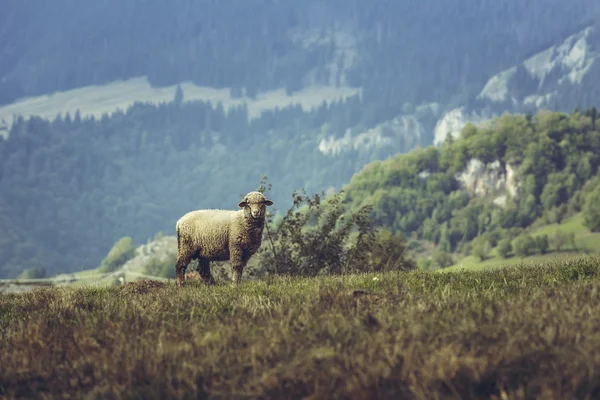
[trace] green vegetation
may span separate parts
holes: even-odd
[[[360,114],[361,101],[356,97],[336,103],[324,104],[310,112],[303,112],[299,105],[264,113],[260,118],[249,121],[247,109],[243,106],[225,113],[223,106],[198,101],[179,105],[175,102],[158,105],[138,103],[126,110],[99,119],[81,118],[79,114],[58,116],[52,121],[34,117],[26,121],[20,117],[12,124],[8,140],[0,141],[0,278],[17,276],[25,265],[45,267],[50,275],[99,266],[115,242],[121,237],[130,236],[134,244],[143,243],[159,231],[173,235],[175,222],[182,214],[197,208],[236,208],[239,193],[252,189],[264,173],[268,173],[278,189],[271,194],[277,207],[285,210],[293,189],[304,187],[307,191],[328,186],[332,180],[347,179],[375,154],[364,154],[351,162],[344,158],[333,159],[320,153],[314,140],[323,124],[335,114],[337,123],[329,124],[332,134],[351,126],[373,123]],[[307,163],[311,168],[296,168]]]
[[[279,210],[285,210],[290,199],[282,193],[291,193],[295,187],[322,187],[342,170],[349,178],[361,160],[349,164],[344,156],[333,160],[315,151],[310,158],[311,171],[291,167],[308,162],[306,152],[279,152],[284,147],[300,147],[306,140],[295,128],[308,132],[319,129],[329,116],[345,115],[336,129],[366,123],[360,112],[342,113],[346,107],[360,110],[361,99],[353,98],[305,113],[293,106],[248,122],[244,107],[227,113],[204,102],[159,105],[137,104],[126,111],[99,120],[65,116],[50,122],[37,118],[15,121],[8,140],[0,142],[0,275],[17,276],[25,265],[45,267],[50,275],[98,266],[119,237],[130,236],[133,243],[142,243],[159,231],[173,234],[174,221],[190,209],[236,204],[240,193],[254,188],[247,183],[255,181],[272,165],[282,165],[268,174],[278,189],[270,194]],[[576,238],[555,236],[554,230],[548,232],[548,245],[543,241],[516,248],[512,240],[545,226],[559,226],[580,214],[584,225],[594,227],[600,158],[600,134],[595,128],[594,109],[570,114],[544,112],[536,115],[505,115],[480,128],[469,124],[463,129],[460,140],[449,139],[439,148],[429,147],[366,165],[344,189],[343,206],[353,213],[371,205],[376,225],[405,240],[409,250],[431,258],[429,267],[449,266],[472,254],[484,262],[519,251],[519,258],[535,253],[560,251]],[[501,183],[489,187],[484,195],[474,195],[459,179],[473,158],[486,163],[488,177]],[[597,251],[597,242],[578,233],[578,251]],[[502,254],[496,248],[505,237],[511,240],[510,251],[505,240]],[[229,132],[213,143],[213,131]],[[268,141],[252,139],[264,132],[270,132]],[[269,161],[255,155],[271,149]],[[190,127],[203,127],[193,136],[189,136]],[[505,204],[493,201],[506,195]],[[291,117],[297,122],[293,127],[287,123]],[[244,169],[233,167],[243,160]]]
[[[290,398],[319,397],[433,399],[458,398],[595,398],[600,388],[600,335],[600,259],[588,258],[569,262],[477,272],[438,273],[417,271],[376,273],[313,278],[275,277],[266,281],[247,282],[237,289],[226,284],[212,287],[191,283],[181,290],[172,283],[145,281],[109,288],[55,288],[0,296],[0,395],[10,397],[70,396],[80,398],[165,398],[202,397],[202,393],[217,397]]]
[[[451,263],[450,271],[462,268],[473,269],[484,269],[519,264],[524,262],[529,263],[551,262],[555,260],[569,259],[584,254],[600,254],[600,233],[592,233],[584,226],[582,212],[571,217],[567,218],[560,223],[529,227],[525,232],[517,237],[508,237],[501,239],[496,247],[491,250],[488,258],[482,261],[473,254],[466,256],[459,254],[455,254],[455,262]],[[529,255],[516,256],[514,249],[514,243],[518,240],[523,240],[523,236],[529,236],[534,243],[527,239],[530,246],[527,251]],[[539,246],[544,247],[548,246],[544,252]]]
[[[344,193],[340,192],[324,198],[324,194],[311,196],[294,192],[292,205],[282,217],[275,221],[269,212],[265,221],[266,227],[263,236],[263,245],[256,256],[258,266],[270,274],[297,276],[313,276],[329,274],[345,274],[355,272],[385,271],[416,268],[414,262],[407,257],[405,244],[402,237],[385,229],[374,227],[370,206],[365,206],[355,212],[347,210],[343,201]],[[258,190],[265,191],[272,189],[265,175]]]
[[[442,113],[462,105],[468,110],[519,111],[509,104],[476,99],[489,77],[597,22],[600,2],[585,0],[572,4],[557,0],[481,2],[465,8],[460,0],[438,1],[372,3],[356,0],[286,2],[256,1],[233,5],[222,2],[191,2],[177,6],[155,0],[144,2],[144,7],[108,0],[84,6],[65,0],[49,2],[12,2],[0,21],[13,45],[0,49],[0,104],[7,104],[18,98],[146,75],[155,88],[189,81],[212,88],[229,88],[233,97],[247,96],[260,101],[262,91],[284,88],[288,95],[309,86],[328,85],[360,89],[361,95],[304,112],[299,105],[272,110],[249,122],[246,107],[225,111],[222,103],[182,102],[187,94],[177,89],[172,104],[139,104],[99,118],[82,119],[78,112],[59,116],[50,122],[39,118],[0,123],[0,129],[10,126],[9,139],[0,141],[0,278],[18,276],[26,266],[44,266],[50,275],[98,266],[117,239],[130,235],[134,243],[143,243],[157,231],[173,234],[174,220],[191,209],[237,204],[237,197],[267,172],[277,188],[273,195],[276,205],[286,210],[290,192],[303,187],[312,194],[334,185],[336,190],[364,165],[432,142],[434,125]],[[596,173],[598,148],[589,134],[595,128],[596,110],[591,110],[582,117],[547,114],[546,122],[519,117],[499,120],[493,130],[466,128],[467,140],[445,145],[444,150],[425,149],[406,158],[408,167],[377,172],[365,188],[357,178],[350,193],[359,203],[371,195],[382,226],[430,251],[427,240],[446,252],[468,254],[472,238],[490,233],[478,250],[487,259],[509,226],[525,227],[541,215],[551,224],[581,209],[591,230],[598,220],[585,195],[578,196],[581,180]],[[478,202],[456,191],[455,182],[445,176],[468,163],[467,156],[511,162],[519,163],[524,174],[522,202],[511,202],[502,214],[487,199]],[[595,62],[579,85],[566,85],[546,106],[559,110],[590,106],[600,100]],[[393,145],[344,151],[343,155],[323,155],[319,149],[320,139],[362,133],[379,126],[384,137],[392,139]],[[520,66],[509,88],[515,95],[536,94],[537,82]],[[415,160],[434,174],[412,185]],[[405,135],[399,127],[416,121],[420,135]],[[597,44],[600,30],[595,29],[584,39],[591,49]],[[544,79],[542,91],[549,94],[556,79]],[[568,165],[562,165],[560,155],[571,153]],[[413,120],[393,120],[404,113]],[[571,165],[579,151],[582,156],[576,165]],[[445,265],[452,257],[438,256]],[[544,163],[530,163],[539,155]],[[364,171],[377,171],[377,163]],[[68,6],[69,24],[63,17]],[[549,75],[564,73],[555,68]]]
[[[585,226],[589,228],[592,232],[600,232],[600,186],[598,186],[585,197],[585,202],[583,208],[583,213]]]
[[[433,243],[438,252],[454,252],[458,258],[471,255],[484,262],[492,253],[507,257],[513,251],[517,257],[526,257],[538,252],[545,253],[551,250],[551,241],[557,243],[552,250],[560,251],[569,242],[574,245],[574,232],[557,238],[552,231],[536,239],[532,232],[544,225],[554,226],[582,214],[585,226],[592,227],[596,218],[596,198],[600,181],[598,170],[600,163],[600,133],[596,128],[594,109],[569,115],[542,111],[535,116],[506,114],[479,128],[470,123],[463,128],[459,141],[450,137],[438,148],[432,147],[418,149],[385,161],[371,163],[353,177],[351,181],[344,189],[353,208],[372,205],[377,222],[407,236]],[[472,160],[479,160],[484,164],[479,176],[464,177]],[[447,259],[437,254],[435,263],[441,266],[447,264]],[[465,182],[477,178],[479,187],[467,186]],[[578,250],[600,250],[597,244],[591,247],[583,246]],[[493,251],[501,241],[503,250]]]
[[[29,267],[31,268],[26,268],[18,277],[18,279],[39,279],[46,278],[47,275],[45,269],[42,267]]]
[[[133,244],[131,237],[124,237],[117,241],[107,255],[103,260],[99,269],[101,273],[111,272],[122,266],[126,262],[134,256],[135,252],[135,247]]]
[[[143,273],[150,276],[166,278],[174,279],[176,274],[175,273],[175,265],[177,257],[176,251],[175,253],[169,253],[166,257],[162,257],[156,256],[151,258],[146,264],[143,269]],[[191,266],[189,268],[191,271]]]

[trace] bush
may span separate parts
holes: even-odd
[[[173,253],[168,253],[164,257],[156,256],[151,258],[144,267],[144,274],[152,276],[173,279],[176,277],[175,268],[175,264],[177,255]]]
[[[454,262],[454,261],[450,253],[443,251],[438,251],[432,256],[433,264],[440,268],[445,268],[451,266]]]
[[[553,246],[555,250],[556,251],[560,251],[566,243],[567,241],[567,236],[562,230],[558,229],[556,229],[552,237]]]
[[[114,271],[120,267],[126,262],[134,256],[135,252],[135,248],[132,241],[131,237],[126,236],[120,239],[113,246],[109,252],[106,258],[103,260],[99,269],[100,272],[106,273]]]
[[[263,244],[257,255],[260,262],[268,272],[283,275],[294,275],[315,276],[321,274],[336,274],[356,272],[379,271],[387,269],[403,269],[416,268],[415,264],[406,258],[404,241],[401,236],[392,234],[388,231],[375,229],[370,206],[364,206],[355,212],[347,211],[343,199],[343,191],[324,199],[324,194],[310,197],[303,191],[293,193],[293,204],[279,221],[274,225],[272,213],[267,213],[264,234]],[[264,177],[258,190],[264,192],[271,187],[265,187],[267,177]]]
[[[497,248],[497,252],[500,257],[504,259],[508,258],[509,255],[512,251],[512,246],[511,239],[507,237],[507,238],[502,239],[498,244]]]
[[[526,234],[518,237],[514,239],[513,246],[514,251],[517,256],[521,257],[525,257],[529,255],[534,253],[537,246],[536,242],[530,235]]]
[[[567,241],[572,250],[576,250],[578,249],[576,243],[575,237],[575,233],[573,232],[569,232],[567,235]]]
[[[389,271],[392,270],[408,270],[416,268],[416,263],[410,260],[405,257],[407,249],[403,237],[400,233],[394,233],[386,229],[378,229],[376,232],[374,248],[372,250],[370,261],[372,265],[378,266],[377,270]]]
[[[419,258],[417,261],[417,268],[421,270],[430,270],[434,264],[432,258]]]
[[[469,256],[472,255],[473,249],[473,243],[469,241],[470,242],[461,242],[457,248],[457,251],[461,253],[465,256]]]
[[[44,267],[31,267],[26,269],[19,275],[17,279],[42,279],[47,277],[47,275],[46,271]]]
[[[472,250],[472,254],[476,257],[481,261],[485,261],[489,256],[489,254],[491,250],[491,246],[489,241],[482,239],[476,239],[475,243],[473,245]]]
[[[584,220],[584,225],[588,228],[593,232],[600,232],[600,186],[599,186],[585,196],[585,202],[582,208],[582,212]]]
[[[560,206],[554,207],[546,212],[546,224],[552,224],[556,223],[559,224],[567,217],[569,212],[569,208],[567,204],[563,202]]]
[[[548,252],[549,246],[549,242],[548,235],[544,234],[542,235],[536,236],[535,240],[537,248],[538,248],[541,254],[545,254]]]

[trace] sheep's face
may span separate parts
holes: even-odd
[[[239,204],[239,207],[245,210],[245,216],[257,220],[259,220],[264,218],[267,206],[273,205],[272,201],[265,198],[263,194],[259,192],[249,192]]]

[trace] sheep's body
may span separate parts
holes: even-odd
[[[197,210],[188,213],[181,217],[176,226],[179,240],[179,246],[183,245],[185,249],[193,254],[193,259],[200,258],[205,258],[211,261],[227,261],[230,257],[230,246],[232,242],[254,253],[261,244],[264,219],[258,224],[251,224],[246,222],[243,210],[236,211],[224,210]]]
[[[178,256],[176,267],[178,283],[182,285],[185,272],[189,263],[194,259],[199,259],[197,271],[206,283],[213,284],[214,280],[210,272],[210,261],[230,261],[233,272],[233,279],[237,284],[241,279],[243,269],[252,255],[256,253],[261,244],[266,206],[273,203],[265,198],[260,192],[250,192],[239,205],[242,209],[237,211],[225,210],[199,210],[188,212],[177,221],[176,228],[178,243]]]

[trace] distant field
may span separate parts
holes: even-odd
[[[491,252],[489,258],[482,262],[474,256],[465,257],[457,260],[455,264],[440,271],[454,271],[462,269],[480,270],[524,263],[540,263],[557,260],[566,260],[580,257],[584,255],[595,255],[600,253],[600,233],[593,233],[583,225],[583,215],[577,214],[572,217],[565,220],[560,224],[554,224],[546,225],[531,231],[530,233],[533,237],[546,234],[551,238],[558,228],[564,233],[574,233],[575,237],[576,249],[570,248],[566,244],[560,252],[552,251],[544,255],[538,254],[522,258],[513,256],[506,259],[503,259],[497,255],[495,247]]]
[[[238,289],[226,284],[208,288],[193,281],[181,290],[170,282],[143,281],[111,288],[74,287],[41,289],[22,294],[0,295],[0,398],[236,398],[327,399],[342,398],[371,399],[570,399],[599,398],[600,379],[600,259],[590,258],[570,262],[452,273],[409,272],[292,279],[280,277],[260,282],[245,282]]]
[[[128,80],[114,82],[101,86],[88,86],[52,94],[22,99],[12,104],[0,107],[0,121],[4,120],[10,125],[14,114],[21,115],[27,117],[34,115],[52,119],[59,113],[74,113],[78,108],[82,116],[93,115],[98,118],[104,113],[112,113],[118,108],[124,111],[136,101],[142,101],[156,103],[173,101],[176,85],[162,88],[152,88],[145,77],[140,77]],[[198,86],[190,82],[182,82],[181,86],[184,92],[184,100],[199,100],[210,101],[216,104],[221,101],[226,110],[232,106],[247,102],[250,118],[257,118],[263,110],[286,107],[291,104],[299,104],[306,109],[318,106],[324,101],[328,102],[352,96],[360,92],[358,88],[344,87],[308,87],[295,93],[291,96],[287,96],[284,89],[260,93],[256,99],[242,98],[235,99],[231,98],[229,89],[219,89]]]

